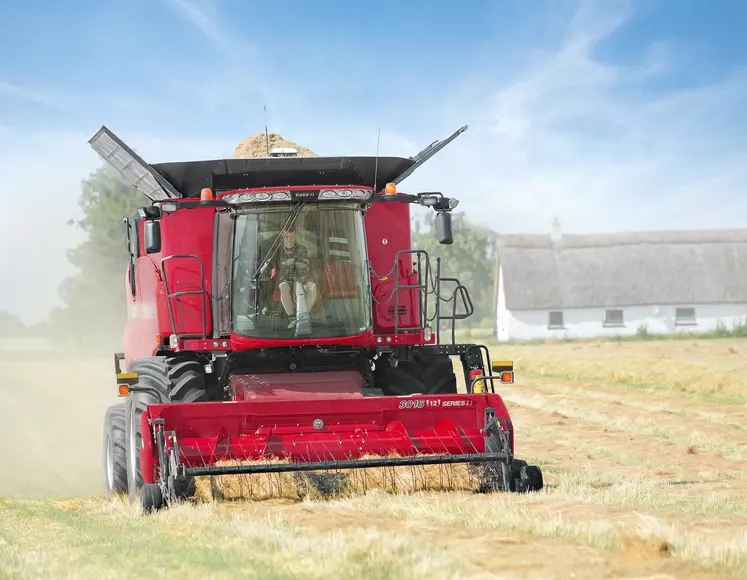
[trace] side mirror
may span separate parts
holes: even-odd
[[[148,254],[160,252],[161,248],[161,235],[160,222],[156,221],[148,221],[144,223],[145,252]]]
[[[451,214],[446,212],[438,212],[435,219],[437,236],[440,244],[445,244],[449,245],[453,243],[452,220]]]

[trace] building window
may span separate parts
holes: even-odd
[[[615,309],[611,310],[606,310],[605,314],[604,327],[620,327],[624,326],[623,314],[623,310],[619,309]]]
[[[552,329],[553,328],[564,328],[563,313],[561,310],[556,312],[549,312],[549,316],[548,327]]]
[[[676,312],[675,325],[693,325],[697,324],[695,316],[695,308],[688,307],[690,308],[676,308]]]

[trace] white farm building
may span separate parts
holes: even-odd
[[[498,341],[552,338],[572,338],[635,334],[642,326],[649,333],[703,332],[744,322],[747,315],[747,230],[650,232],[592,235],[499,235],[497,245],[496,330]]]

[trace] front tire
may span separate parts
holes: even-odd
[[[129,371],[138,373],[138,387],[145,387],[147,391],[132,391],[129,397],[126,420],[127,436],[127,487],[131,501],[137,501],[144,482],[141,470],[140,451],[143,446],[140,428],[140,418],[148,405],[182,402],[195,402],[208,400],[203,367],[197,360],[182,356],[174,357],[149,357],[137,360],[131,366]]]
[[[457,383],[451,360],[447,355],[421,355],[414,356],[412,361],[403,360],[398,362],[397,368],[393,367],[386,359],[382,358],[377,361],[374,373],[375,386],[383,390],[386,395],[395,396],[405,396],[413,394],[457,394]]]
[[[103,430],[104,440],[104,464],[107,495],[114,496],[127,493],[128,489],[127,470],[126,419],[126,405],[122,403],[110,407],[106,410]]]

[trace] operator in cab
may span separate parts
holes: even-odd
[[[288,328],[293,328],[300,323],[305,326],[308,321],[308,315],[311,311],[317,299],[317,287],[313,279],[308,252],[304,245],[300,244],[296,241],[296,227],[295,222],[282,231],[283,241],[282,247],[276,252],[273,262],[273,270],[277,276],[278,288],[282,305],[290,320]]]

